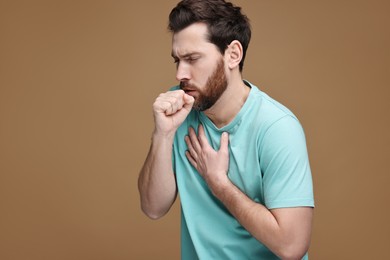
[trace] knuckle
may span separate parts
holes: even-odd
[[[160,103],[157,99],[153,104],[152,106],[154,108],[152,109],[156,109],[160,107]]]

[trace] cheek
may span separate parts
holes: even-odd
[[[199,87],[203,88],[207,82],[210,76],[210,74],[212,70],[207,68],[205,65],[204,67],[198,68],[193,72],[193,79],[195,84]]]

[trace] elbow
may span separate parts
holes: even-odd
[[[291,245],[293,246],[288,246],[281,250],[280,250],[279,254],[278,254],[281,259],[286,260],[300,260],[304,257],[308,250],[309,246],[303,245]]]
[[[172,196],[172,198],[168,196],[157,196],[153,194],[144,194],[140,191],[140,207],[143,213],[148,217],[153,220],[156,220],[161,218],[167,214],[176,198],[175,196]]]
[[[142,196],[142,193],[139,194],[141,194],[140,201],[140,207],[142,212],[149,218],[153,220],[157,220],[164,216],[167,212],[168,211],[163,211],[165,210],[160,207],[155,205],[158,204],[155,202],[146,196]]]
[[[141,209],[144,214],[149,218],[153,220],[157,220],[163,217],[167,212],[166,212],[159,210],[156,209],[152,209],[141,204]]]
[[[145,215],[152,220],[157,220],[163,217],[165,215],[163,214],[156,214],[156,213],[143,210],[142,210]]]
[[[286,260],[301,260],[304,256],[306,254],[294,254],[286,253],[288,254],[280,255],[280,257],[281,259]]]

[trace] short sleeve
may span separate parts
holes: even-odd
[[[275,122],[268,128],[261,142],[259,149],[259,159],[263,177],[263,182],[264,200],[266,207],[270,209],[277,208],[294,207],[305,206],[314,207],[314,201],[312,179],[309,161],[304,132],[300,124],[296,118],[290,115],[286,115]]]

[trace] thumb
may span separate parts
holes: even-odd
[[[219,152],[220,151],[228,151],[229,136],[227,132],[224,132],[221,137],[220,146]]]
[[[184,93],[183,99],[183,103],[184,103],[180,110],[177,111],[176,116],[181,123],[187,116],[191,111],[192,107],[194,103],[194,99],[192,96],[185,94]]]
[[[191,96],[187,94],[184,94],[184,99],[183,97],[184,103],[184,108],[188,109],[189,110],[191,109],[194,103],[194,98]]]

